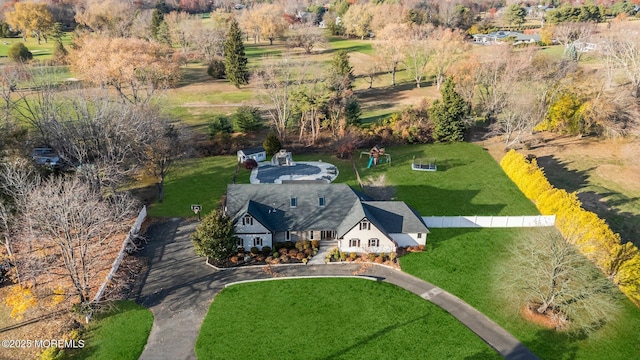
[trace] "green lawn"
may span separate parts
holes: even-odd
[[[405,201],[423,215],[451,216],[462,215],[535,215],[539,213],[532,203],[522,195],[518,188],[511,182],[488,152],[477,145],[466,143],[411,145],[386,148],[386,153],[391,154],[392,164],[391,168],[385,163],[367,170],[368,156],[363,155],[361,159],[359,153],[355,157],[362,178],[369,176],[375,177],[384,174],[388,182],[396,188],[397,199]],[[435,159],[439,170],[435,172],[412,171],[411,166],[414,155],[417,159]]]
[[[166,179],[164,202],[152,204],[148,215],[155,217],[191,217],[195,215],[190,208],[190,204],[198,204],[202,205],[203,214],[208,213],[219,206],[220,199],[226,190],[227,184],[231,183],[237,162],[237,156],[219,156],[211,157],[190,159],[179,162]],[[239,172],[239,182],[248,182],[249,172],[241,168]]]
[[[34,60],[48,60],[52,56],[55,43],[52,41],[45,42],[43,38],[40,45],[35,38],[28,38],[25,43],[21,38],[18,37],[14,38],[0,38],[0,58],[6,58],[9,48],[16,43],[21,42],[32,52]],[[70,33],[63,36],[62,41],[65,47],[68,49],[72,42],[72,38]],[[7,61],[7,59],[3,59],[3,61]]]
[[[348,52],[360,52],[369,55],[371,55],[373,51],[372,48],[372,40],[361,40],[347,39],[339,37],[331,37],[329,40],[330,47],[335,50],[345,50]]]
[[[430,282],[456,295],[489,317],[515,336],[542,359],[625,359],[640,358],[640,334],[637,330],[637,326],[640,322],[640,310],[628,301],[624,296],[620,295],[621,312],[614,321],[608,323],[588,337],[573,337],[529,323],[522,318],[515,306],[498,296],[495,291],[495,275],[508,253],[507,248],[513,244],[519,236],[525,236],[537,230],[529,229],[431,229],[428,239],[428,250],[423,253],[413,253],[401,258],[401,264],[404,271]]]
[[[144,348],[153,323],[153,315],[149,310],[131,301],[118,301],[114,312],[101,316],[95,316],[82,337],[85,342],[85,346],[81,351],[73,352],[69,358],[73,359],[110,360],[114,359],[123,360],[129,359],[134,360],[138,359]]]
[[[224,290],[216,296],[202,325],[195,349],[198,359],[245,359],[249,357],[256,359],[382,359],[496,359],[500,358],[487,344],[442,309],[405,290],[389,284],[359,279],[296,279],[235,285]]]

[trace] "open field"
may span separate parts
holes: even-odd
[[[360,359],[383,358],[410,359],[489,359],[500,358],[493,350],[463,325],[443,310],[413,294],[389,284],[357,279],[296,279],[236,285],[226,289],[216,296],[204,321],[196,345],[196,353],[199,359],[245,359],[248,351],[256,359],[278,358],[283,359]],[[249,345],[239,349],[237,340],[247,334],[251,334]]]
[[[114,359],[125,360],[129,359],[134,360],[138,359],[144,348],[153,323],[153,317],[152,312],[132,301],[117,301],[113,312],[97,316],[90,324],[82,337],[85,341],[85,347],[81,350],[71,354],[70,359],[110,360]]]
[[[427,242],[428,247],[425,253],[412,253],[401,258],[401,264],[404,271],[430,282],[456,295],[489,317],[515,336],[542,359],[628,359],[640,357],[640,335],[635,328],[640,321],[640,310],[620,293],[618,302],[622,309],[617,317],[589,336],[572,336],[536,325],[525,321],[517,308],[497,295],[495,282],[496,274],[508,254],[507,249],[517,241],[517,237],[526,236],[538,230],[532,229],[432,229]]]

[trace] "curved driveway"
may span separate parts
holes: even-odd
[[[146,346],[140,358],[145,360],[174,359],[196,359],[194,348],[201,324],[215,295],[228,283],[239,281],[274,277],[263,269],[257,267],[218,271],[204,264],[203,259],[196,256],[189,239],[198,222],[173,219],[152,225],[147,232],[149,243],[145,249],[145,254],[149,260],[148,270],[141,279],[140,286],[134,294],[140,304],[149,308],[154,315],[154,323]],[[439,306],[450,313],[485,341],[506,359],[538,359],[522,343],[485,316],[458,298],[422,280],[402,272],[379,266],[364,267],[354,264],[338,264],[332,265],[280,266],[272,267],[279,277],[311,276],[362,275],[377,277],[380,281],[389,282],[410,291]]]

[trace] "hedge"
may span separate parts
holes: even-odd
[[[567,241],[576,246],[578,250],[590,260],[630,298],[636,305],[640,305],[640,253],[635,245],[629,242],[623,244],[619,234],[613,232],[606,222],[595,213],[585,210],[575,192],[569,193],[565,190],[556,188],[550,184],[543,171],[537,164],[536,159],[529,161],[522,155],[511,149],[505,156],[500,163],[505,172],[524,194],[528,198],[534,202],[542,215],[556,215],[556,227]]]

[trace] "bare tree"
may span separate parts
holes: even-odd
[[[420,88],[420,84],[425,75],[426,69],[425,69],[430,57],[430,50],[427,39],[430,33],[433,29],[433,26],[429,25],[414,25],[409,28],[408,38],[405,43],[404,52],[405,57],[404,62],[407,67],[407,69],[411,74],[416,82],[416,87]]]
[[[598,328],[605,322],[614,317],[618,309],[613,297],[613,284],[608,280],[585,258],[554,230],[547,230],[528,238],[520,239],[511,251],[511,259],[499,277],[503,291],[520,305],[526,307],[555,321],[556,329],[587,333]]]
[[[404,59],[404,55],[403,51],[405,46],[406,35],[408,30],[406,24],[388,24],[376,38],[374,45],[376,51],[376,55],[380,58],[384,67],[388,70],[391,75],[391,85],[396,86],[396,73],[400,65]]]
[[[157,115],[148,117],[154,120],[149,122],[145,132],[146,136],[142,141],[142,147],[140,152],[141,160],[141,164],[146,167],[147,172],[156,179],[157,198],[160,203],[164,200],[164,188],[166,176],[170,173],[176,160],[185,157],[189,155],[190,149],[188,142],[188,135],[185,129],[177,126],[171,123],[162,117]]]
[[[615,23],[604,35],[599,45],[599,51],[601,58],[604,62],[608,77],[608,82],[610,86],[613,82],[614,75],[619,71],[623,73],[625,78],[630,83],[632,95],[637,98],[640,97],[640,41],[638,38],[637,29],[629,24],[623,23]]]
[[[287,44],[291,47],[304,49],[306,54],[310,54],[314,47],[325,47],[327,44],[327,40],[322,30],[311,23],[305,23],[303,24],[299,24],[293,25],[287,38]]]
[[[578,61],[582,52],[581,50],[584,43],[586,43],[591,37],[596,30],[597,24],[591,22],[585,23],[566,22],[559,24],[555,27],[554,36],[557,41],[564,46],[564,56],[571,56],[573,61]]]
[[[126,230],[126,223],[133,215],[133,201],[129,198],[119,195],[106,199],[75,177],[54,177],[43,183],[28,196],[24,211],[25,216],[33,219],[31,224],[34,240],[55,251],[57,256],[45,258],[49,262],[46,266],[47,270],[58,275],[64,275],[70,279],[75,293],[83,304],[91,301],[93,292],[100,282],[98,277],[101,272],[108,269],[110,264],[104,255],[113,248],[114,236]]]
[[[131,2],[116,0],[81,0],[76,3],[76,11],[75,20],[80,24],[91,29],[92,31],[101,33],[111,37],[129,37],[132,35],[131,28],[135,20],[139,13]]]
[[[431,53],[429,64],[436,78],[436,86],[439,90],[441,85],[445,80],[450,67],[464,55],[470,44],[464,41],[465,37],[465,33],[460,30],[454,30],[440,27],[434,30],[429,38]]]
[[[275,58],[267,58],[263,59],[263,64],[258,70],[254,72],[251,81],[258,90],[266,106],[269,116],[272,120],[279,137],[283,141],[286,137],[286,129],[291,116],[291,95],[296,85],[300,83],[301,64],[291,61],[287,55]]]

